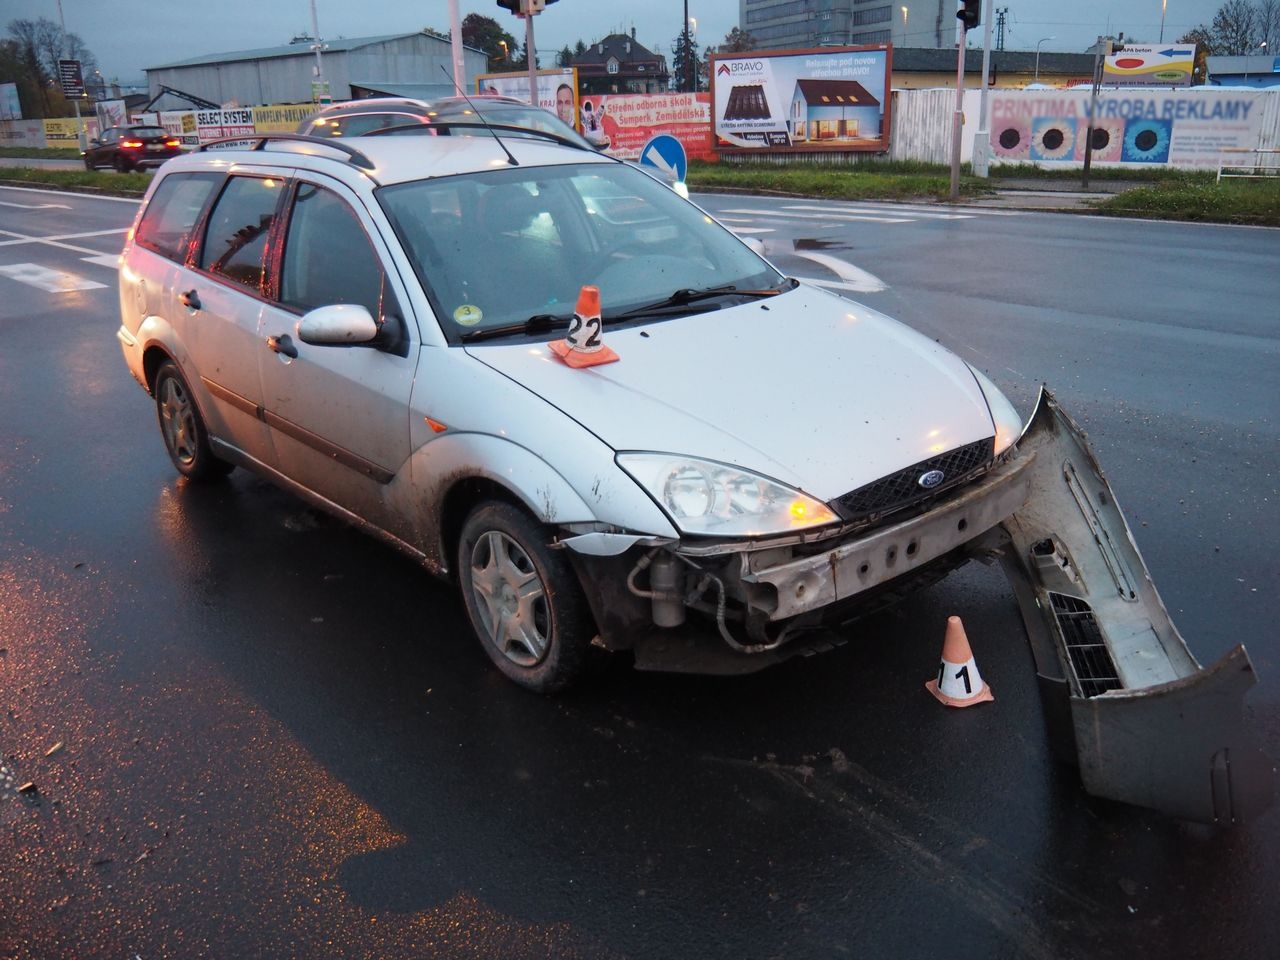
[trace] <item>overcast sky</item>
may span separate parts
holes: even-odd
[[[203,55],[279,45],[311,30],[311,0],[214,0],[181,4],[172,0],[60,0],[66,29],[79,35],[96,57],[105,76],[127,82],[144,78],[143,68]],[[995,8],[1008,8],[1004,48],[1030,50],[1044,37],[1055,37],[1040,44],[1042,51],[1081,51],[1102,34],[1119,34],[1155,43],[1160,35],[1163,0],[994,0]],[[680,33],[685,0],[560,0],[535,19],[535,44],[544,65],[549,67],[556,51],[581,39],[586,43],[634,27],[640,43],[670,56],[671,42]],[[314,0],[321,37],[360,37],[416,31],[428,27],[449,31],[448,0]],[[699,45],[717,45],[737,23],[739,0],[688,0],[690,17],[696,20]],[[1171,42],[1198,24],[1210,22],[1222,0],[1165,0],[1164,40]],[[0,0],[0,28],[16,18],[59,18],[59,0]],[[461,17],[473,11],[494,18],[521,43],[524,39],[524,23],[496,5],[496,0],[460,0]],[[913,12],[928,8],[929,0],[912,0]],[[956,0],[943,0],[948,10],[957,6]]]

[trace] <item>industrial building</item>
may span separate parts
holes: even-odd
[[[145,69],[150,96],[155,99],[153,109],[180,109],[202,102],[226,106],[312,102],[327,97],[337,101],[375,95],[430,97],[453,93],[453,65],[450,38],[424,31],[404,34],[323,41],[318,62],[312,38],[302,37],[282,46],[229,53],[212,54]],[[474,89],[474,77],[486,71],[486,55],[478,49],[464,48],[464,89]]]

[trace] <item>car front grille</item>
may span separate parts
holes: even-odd
[[[994,454],[994,438],[987,438],[952,450],[898,471],[837,498],[832,505],[841,518],[850,522],[873,521],[882,516],[935,498],[939,493],[966,481],[990,465]],[[935,487],[927,489],[920,485],[920,478],[931,471],[941,471],[944,479]]]

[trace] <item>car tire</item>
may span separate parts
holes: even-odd
[[[489,501],[474,508],[463,526],[458,549],[458,580],[471,626],[488,656],[505,676],[527,689],[540,693],[555,693],[565,690],[584,673],[595,629],[591,614],[573,569],[562,552],[549,549],[552,531],[516,507],[505,502]]]
[[[123,156],[117,155],[114,160],[114,169],[121,174],[130,172],[130,164]]]
[[[86,154],[83,159],[84,165],[87,170],[91,171],[95,169],[95,165],[90,157]]]
[[[192,481],[202,481],[223,477],[233,469],[233,465],[216,457],[209,444],[207,430],[188,385],[175,362],[166,359],[160,366],[154,379],[153,388],[158,420],[166,451],[178,472]]]

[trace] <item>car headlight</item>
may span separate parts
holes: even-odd
[[[1020,437],[1023,430],[1023,423],[1012,404],[989,378],[976,369],[969,366],[985,397],[996,429],[995,442],[995,455],[999,455],[1009,448]]]
[[[838,518],[826,505],[798,491],[738,467],[674,454],[650,453],[624,453],[617,456],[617,463],[652,496],[683,533],[720,536],[756,536],[790,532],[836,522]]]

